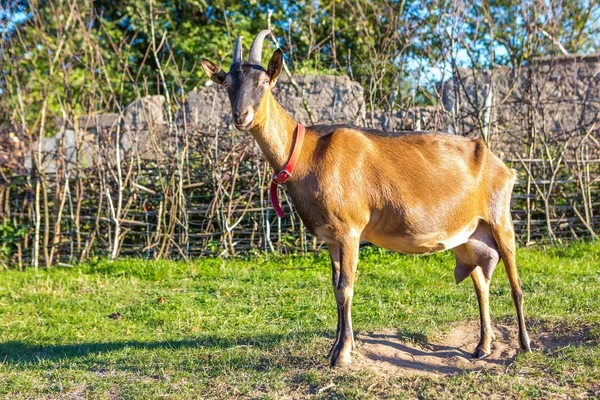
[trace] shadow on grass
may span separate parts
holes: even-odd
[[[135,340],[111,342],[81,343],[54,345],[38,345],[20,341],[8,341],[0,344],[0,365],[4,364],[23,365],[36,364],[47,360],[52,361],[77,359],[91,355],[102,355],[106,353],[116,352],[126,349],[157,350],[165,349],[174,350],[189,348],[194,349],[204,349],[218,351],[243,347],[267,350],[274,348],[282,343],[287,341],[304,342],[316,337],[329,337],[332,332],[314,331],[296,332],[292,334],[268,334],[234,337],[202,336],[194,338],[179,340],[149,341]]]
[[[332,331],[309,330],[292,333],[248,334],[241,333],[236,337],[209,335],[179,340],[147,341],[139,340],[51,345],[38,345],[20,341],[11,341],[0,343],[0,365],[9,365],[25,368],[38,368],[45,362],[82,362],[92,369],[110,365],[122,370],[139,370],[145,366],[152,367],[154,355],[137,356],[125,351],[111,358],[110,353],[118,353],[124,350],[146,350],[153,351],[189,349],[203,350],[193,360],[202,363],[205,372],[219,373],[224,364],[230,363],[228,368],[260,371],[275,367],[311,368],[328,365],[324,357],[326,349],[316,350],[311,343],[314,339],[323,338],[333,340]],[[513,325],[509,326],[498,324],[493,327],[498,335],[492,356],[482,360],[474,360],[470,354],[478,339],[478,323],[462,324],[460,335],[456,341],[448,337],[440,343],[432,343],[422,334],[405,330],[363,333],[357,336],[360,342],[359,353],[353,356],[356,369],[384,371],[390,366],[417,374],[455,375],[483,369],[502,371],[514,361],[517,352],[516,329]],[[600,344],[587,326],[575,331],[533,323],[537,326],[532,337],[536,350],[552,357],[566,347],[595,346]],[[163,361],[181,368],[198,368],[187,363],[190,359],[190,354],[183,352]],[[256,349],[252,354],[244,351],[224,354],[223,350],[233,350],[239,348]],[[322,350],[323,354],[315,353]],[[304,348],[308,350],[295,351]]]

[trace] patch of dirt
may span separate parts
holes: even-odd
[[[353,354],[352,369],[367,369],[383,375],[423,375],[430,376],[455,375],[467,372],[480,370],[504,372],[516,356],[519,348],[516,323],[514,325],[494,324],[493,327],[496,337],[492,344],[492,353],[483,359],[475,359],[470,355],[475,349],[479,340],[479,322],[469,322],[457,325],[448,334],[432,343],[415,342],[403,339],[396,331],[390,330],[364,333],[357,336],[358,350]]]

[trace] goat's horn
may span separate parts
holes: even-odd
[[[232,65],[237,63],[241,63],[242,61],[242,36],[238,36],[234,47],[234,51]]]
[[[256,37],[253,42],[251,48],[248,62],[254,64],[261,65],[262,50],[264,38],[269,34],[270,34],[270,30],[262,30]]]

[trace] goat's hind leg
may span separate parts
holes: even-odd
[[[495,339],[495,335],[492,329],[489,308],[489,287],[490,281],[484,275],[481,267],[477,266],[471,274],[475,289],[478,301],[480,314],[480,340],[476,348],[472,354],[472,357],[480,359],[485,357],[491,354],[491,342]]]
[[[520,349],[527,351],[531,351],[530,342],[526,327],[523,309],[523,293],[521,287],[521,282],[517,271],[516,258],[516,245],[514,227],[511,216],[510,204],[510,200],[512,189],[512,184],[516,175],[514,171],[510,171],[512,176],[503,190],[498,191],[492,208],[493,211],[491,223],[491,229],[507,274],[511,288],[511,293],[516,310],[518,323]]]
[[[523,293],[521,287],[521,281],[517,272],[516,259],[516,250],[514,230],[511,222],[510,225],[500,226],[493,227],[495,236],[508,278],[511,288],[511,294],[516,311],[519,331],[519,338],[520,348],[525,351],[531,352],[530,341],[526,327],[523,309]]]
[[[455,270],[455,277],[457,284],[470,275],[473,281],[478,301],[480,316],[480,340],[472,356],[476,358],[483,358],[487,356],[491,353],[491,344],[495,337],[491,325],[491,320],[489,310],[489,288],[492,274],[499,261],[500,257],[488,223],[481,222],[478,228],[466,243],[454,249],[457,264]]]

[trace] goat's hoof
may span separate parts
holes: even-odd
[[[526,352],[532,352],[530,342],[530,341],[527,337],[527,340],[520,339],[520,349]]]
[[[527,331],[523,329],[523,330],[520,329],[519,335],[519,339],[520,349],[526,352],[531,352],[530,340]]]
[[[491,354],[491,350],[487,349],[487,350],[482,347],[478,347],[472,354],[471,352],[471,356],[476,359],[482,359],[490,355]]]
[[[335,350],[339,345],[339,339],[336,339],[330,348],[325,358],[327,359],[331,359],[333,355]]]
[[[330,361],[330,367],[342,367],[351,364],[351,355],[349,349],[345,349],[343,345],[337,345],[333,350],[331,354]]]
[[[327,359],[331,359],[333,354],[334,349],[335,345],[330,349],[325,357]]]
[[[330,366],[335,368],[339,368],[347,366],[351,364],[351,360],[349,356],[347,357],[340,357],[334,358],[333,356],[330,360]]]

